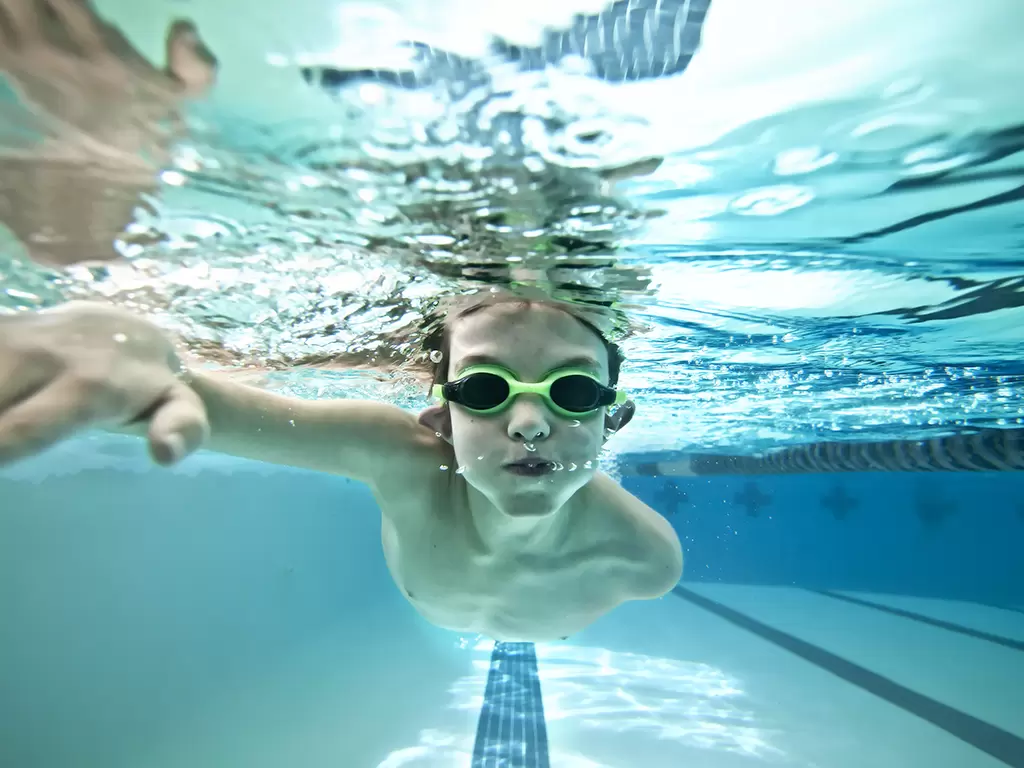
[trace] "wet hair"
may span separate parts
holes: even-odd
[[[609,386],[616,386],[624,357],[619,346],[608,339],[594,323],[582,315],[582,311],[575,311],[573,306],[556,300],[528,298],[504,294],[487,294],[482,297],[473,296],[449,310],[440,324],[424,338],[424,346],[433,365],[432,385],[447,383],[450,360],[451,330],[456,321],[495,306],[513,306],[520,310],[535,307],[546,307],[565,312],[587,328],[600,340],[608,355]]]

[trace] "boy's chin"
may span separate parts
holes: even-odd
[[[569,472],[565,470],[556,471],[538,476],[523,476],[500,469],[500,475],[475,482],[473,477],[467,477],[467,481],[483,493],[493,499],[500,498],[510,499],[517,498],[530,498],[538,501],[547,500],[558,503],[564,503],[581,487],[587,483],[594,474],[593,470]]]

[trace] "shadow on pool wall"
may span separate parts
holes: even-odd
[[[1007,606],[1024,607],[1024,473],[850,473],[793,476],[653,477],[625,477],[624,486],[667,517],[680,535],[686,556],[684,581],[780,585],[822,589],[856,590],[969,600]]]

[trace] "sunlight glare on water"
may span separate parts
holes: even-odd
[[[615,438],[612,451],[678,448],[749,450],[806,440],[905,437],[967,427],[1022,424],[1022,230],[1024,104],[1019,97],[1024,6],[1014,0],[835,3],[825,15],[813,0],[674,0],[416,3],[411,0],[187,5],[167,0],[97,0],[95,8],[145,59],[163,68],[168,28],[184,13],[217,61],[216,82],[202,97],[154,108],[148,91],[111,90],[99,73],[79,68],[80,110],[60,105],[33,78],[12,71],[0,100],[1,219],[12,231],[0,240],[0,306],[9,310],[98,295],[150,314],[213,365],[244,365],[252,382],[308,397],[381,397],[415,409],[427,402],[421,321],[439,295],[490,285],[526,286],[621,312],[628,362],[621,381],[640,406],[633,426]],[[74,213],[46,217],[62,203]]]

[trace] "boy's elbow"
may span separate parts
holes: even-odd
[[[676,587],[682,577],[683,569],[683,556],[678,540],[666,543],[659,553],[652,553],[650,558],[639,571],[634,586],[634,599],[655,599],[663,596]]]
[[[671,552],[667,557],[662,569],[661,577],[658,581],[656,587],[659,597],[669,592],[679,584],[683,574],[683,555],[677,541]]]

